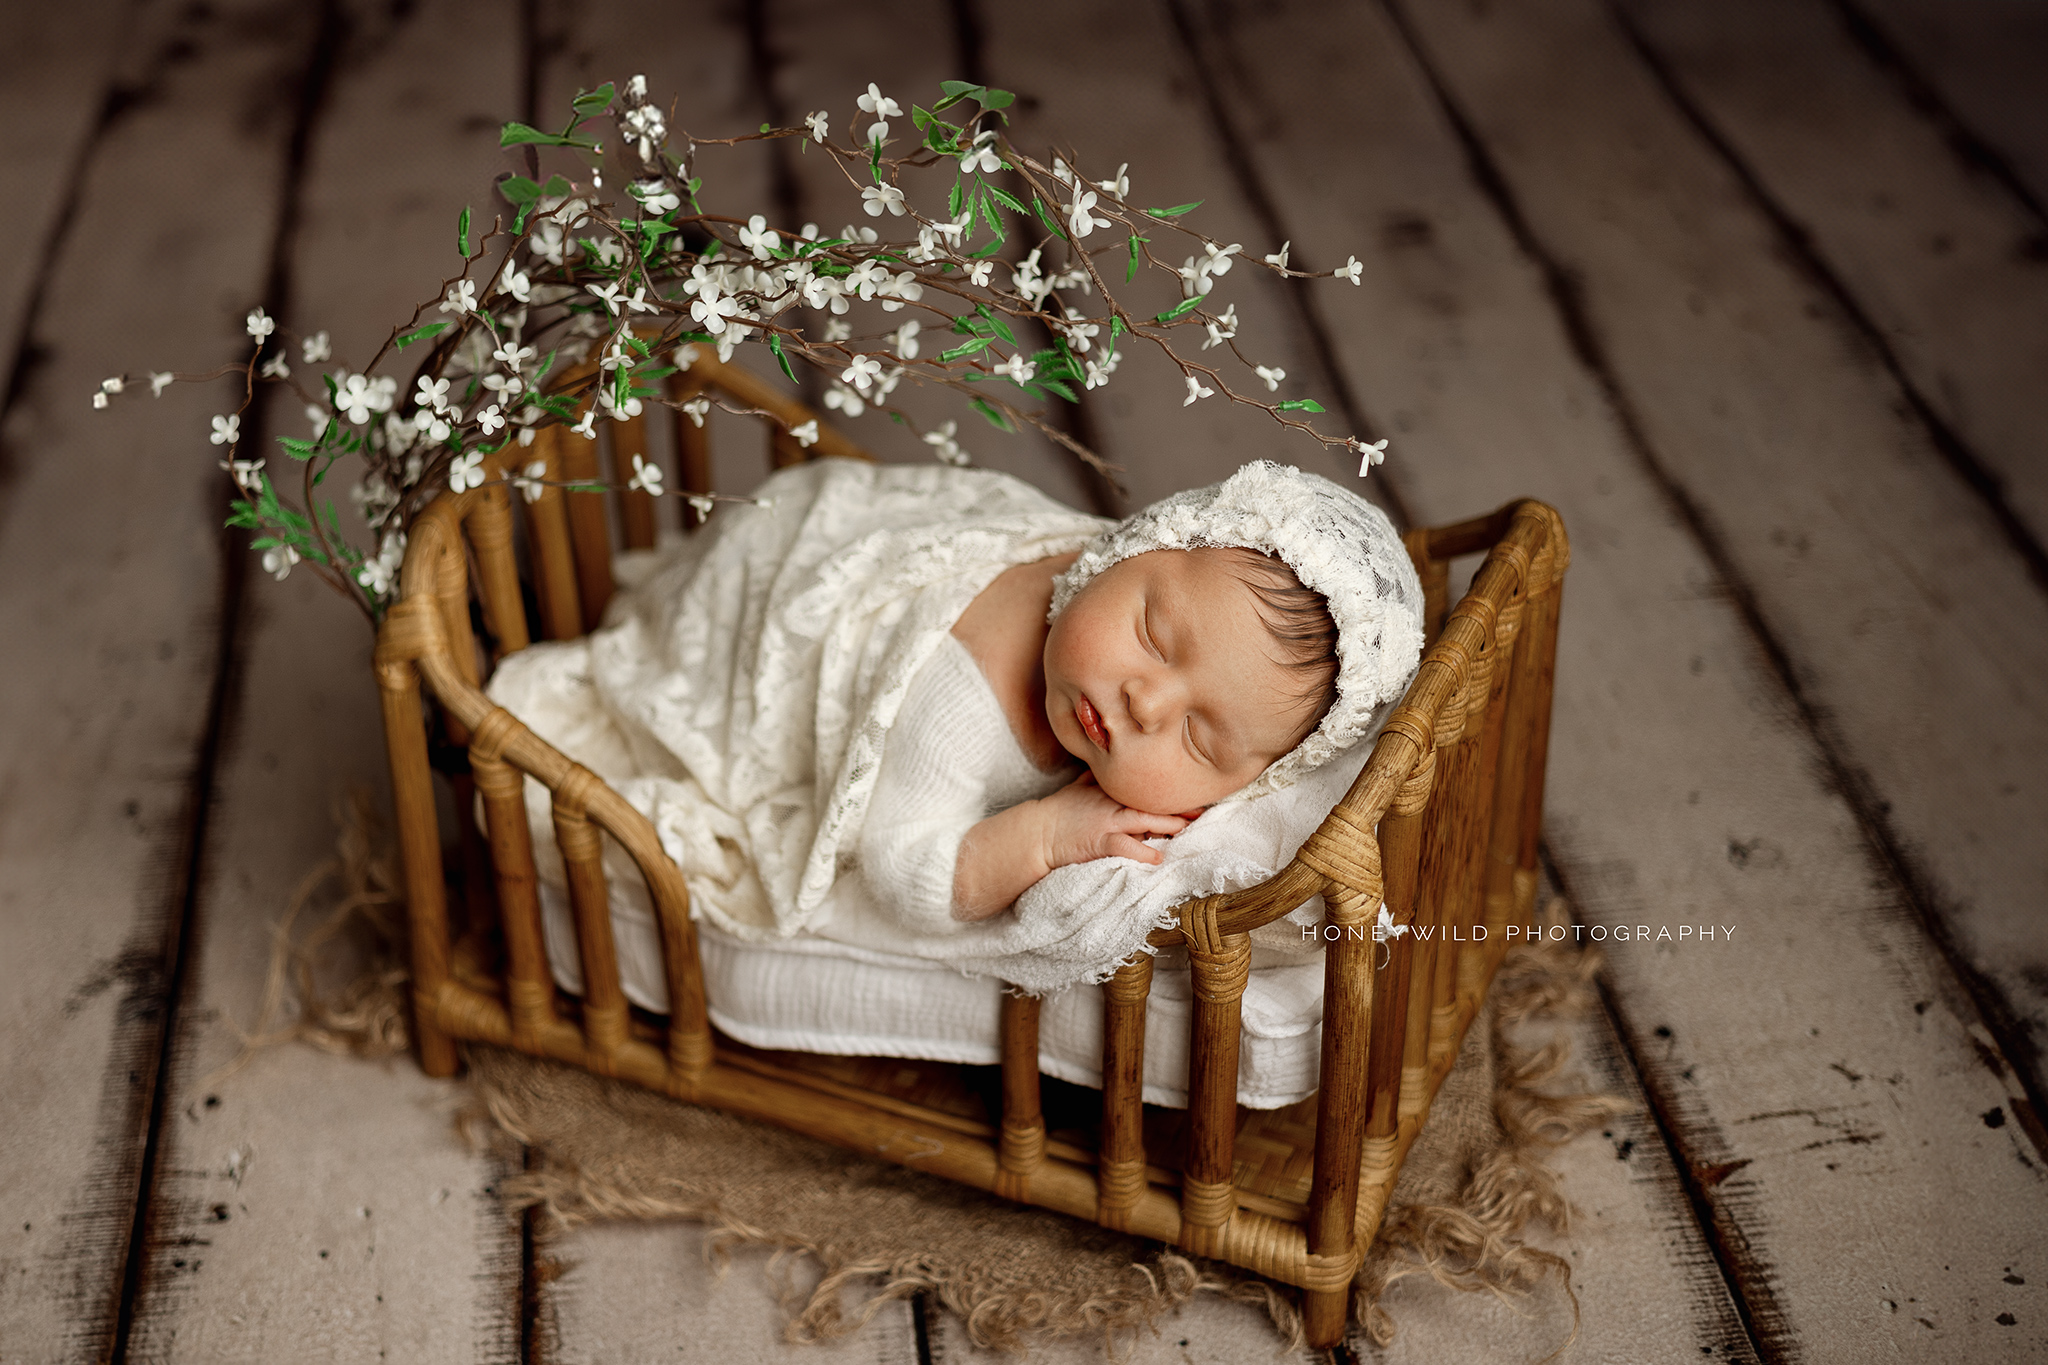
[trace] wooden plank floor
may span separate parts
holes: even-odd
[[[1586,1075],[1641,1107],[1557,1154],[1577,1217],[1550,1245],[1572,1261],[1583,1319],[1569,1361],[2048,1360],[2048,1159],[2041,1050],[2048,1044],[2048,567],[2043,365],[2048,363],[2048,20],[2021,0],[1525,0],[1513,5],[1194,0],[1134,4],[750,0],[653,22],[626,3],[93,2],[17,18],[0,71],[15,215],[0,291],[0,931],[0,1361],[980,1360],[961,1322],[923,1300],[900,1302],[830,1348],[787,1348],[762,1254],[716,1276],[693,1227],[597,1226],[551,1236],[505,1214],[494,1191],[520,1155],[469,1152],[452,1133],[457,1090],[412,1068],[284,1049],[219,1078],[257,1011],[271,923],[332,842],[334,798],[384,781],[365,630],[303,574],[275,585],[217,531],[225,494],[203,435],[222,394],[183,387],[90,410],[102,375],[233,358],[255,302],[357,354],[445,270],[455,211],[488,202],[498,123],[554,110],[577,88],[643,71],[691,130],[721,136],[830,105],[837,119],[870,79],[905,101],[956,75],[1017,89],[1019,138],[1073,147],[1091,175],[1125,162],[1144,202],[1206,201],[1192,222],[1257,256],[1291,239],[1297,266],[1362,260],[1359,288],[1284,289],[1246,269],[1228,276],[1247,347],[1392,455],[1366,489],[1405,520],[1450,520],[1529,492],[1561,507],[1575,547],[1561,649],[1545,847],[1582,927],[1732,925],[1729,942],[1612,945],[1605,1012],[1574,1029]],[[1076,504],[1116,511],[1268,455],[1349,476],[1247,416],[1179,406],[1180,380],[1136,358],[1070,417],[1123,470],[1119,495],[1047,443],[981,430],[968,449]],[[1538,1361],[1570,1330],[1556,1300],[1520,1312],[1418,1280],[1395,1289],[1396,1342],[1340,1347],[1338,1359]],[[785,145],[705,163],[722,204],[833,228],[852,215],[819,164]],[[1261,1313],[1202,1298],[1137,1343],[1134,1360],[1239,1362],[1274,1354]],[[720,449],[720,486],[740,492],[758,476],[755,439]],[[892,459],[924,456],[883,421],[848,426]],[[1044,1351],[1052,1361],[1098,1359],[1091,1342]]]

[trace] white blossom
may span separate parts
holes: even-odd
[[[302,340],[301,349],[304,362],[309,365],[322,363],[331,358],[331,343],[328,331],[322,330]]]
[[[634,472],[628,483],[629,490],[645,491],[653,496],[660,496],[663,491],[662,486],[664,471],[659,465],[646,462],[642,455],[636,453],[632,456]]]
[[[446,408],[450,381],[445,378],[436,379],[423,375],[418,380],[416,399],[419,405],[437,412]]]
[[[625,245],[615,237],[607,237],[595,243],[595,255],[598,266],[609,269],[616,267],[625,260]]]
[[[1128,163],[1122,163],[1114,179],[1098,182],[1098,189],[1115,194],[1120,199],[1127,199],[1129,194]]]
[[[307,404],[304,409],[305,415],[311,426],[313,439],[317,441],[324,436],[330,421],[330,411],[315,404]]]
[[[264,550],[262,564],[265,571],[271,573],[276,580],[281,581],[287,577],[292,566],[299,562],[299,555],[291,546],[275,546]]]
[[[440,305],[440,311],[461,316],[475,310],[477,296],[475,283],[467,279],[463,279],[449,286],[443,301]]]
[[[641,398],[629,394],[623,402],[619,402],[611,385],[603,385],[598,390],[599,404],[613,420],[623,421],[640,416],[643,410],[643,404]]]
[[[289,377],[291,370],[284,353],[281,350],[264,363],[259,372],[262,377],[283,379]]]
[[[252,461],[228,459],[219,462],[219,467],[226,472],[243,492],[253,495],[259,493],[261,488],[259,474],[267,461],[260,458]]]
[[[697,427],[701,428],[711,407],[710,399],[699,395],[681,405],[681,411],[688,416]]]
[[[690,311],[692,318],[715,336],[727,329],[727,319],[741,312],[739,300],[707,289],[691,304]]]
[[[967,465],[971,457],[956,441],[957,422],[948,420],[932,431],[924,433],[921,439],[934,447],[938,458],[947,463],[959,466]]]
[[[835,316],[827,319],[823,332],[823,340],[828,343],[834,343],[846,340],[851,336],[851,326],[844,319]]]
[[[891,349],[901,358],[906,360],[915,359],[919,353],[919,344],[916,338],[921,329],[920,321],[912,319],[901,325],[891,337]]]
[[[386,447],[395,452],[401,453],[409,449],[418,437],[418,429],[414,423],[395,414],[386,415],[383,427]]]
[[[1266,263],[1283,269],[1287,269],[1291,244],[1290,238],[1277,253],[1268,254],[1263,258]]]
[[[804,423],[790,429],[790,434],[802,448],[809,448],[819,440],[819,424],[815,417]]]
[[[106,394],[118,394],[124,391],[125,385],[125,378],[118,376],[102,380],[100,391]]]
[[[399,493],[382,473],[372,473],[355,485],[350,491],[350,499],[366,522],[374,527],[379,524],[399,500]]]
[[[240,418],[238,414],[217,415],[212,418],[212,433],[209,439],[211,444],[232,446],[239,440],[240,428]]]
[[[1066,336],[1075,350],[1084,354],[1090,350],[1092,345],[1092,338],[1100,333],[1100,324],[1073,322],[1059,324],[1059,328]]]
[[[1225,275],[1229,272],[1232,262],[1230,258],[1243,250],[1241,244],[1233,243],[1226,247],[1219,248],[1213,243],[1206,243],[1204,249],[1205,260],[1204,265],[1205,273],[1218,277]]]
[[[867,130],[865,141],[872,146],[879,146],[885,142],[888,136],[890,125],[885,121],[875,121]]]
[[[636,312],[650,313],[658,311],[658,305],[646,299],[646,289],[643,285],[636,287],[632,296],[623,300],[625,307]]]
[[[160,397],[165,387],[174,382],[175,376],[170,372],[151,372],[149,381],[153,397]]]
[[[673,363],[678,370],[686,370],[696,363],[702,353],[694,343],[683,343],[673,353]]]
[[[891,279],[885,269],[883,281],[877,285],[877,293],[883,296],[882,309],[886,312],[899,311],[905,304],[921,300],[922,286],[918,282],[915,272],[908,270],[896,273]]]
[[[879,234],[875,228],[866,226],[855,227],[852,223],[844,227],[840,236],[851,243],[864,244],[875,244],[878,240]]]
[[[658,218],[680,206],[681,198],[666,186],[665,182],[658,178],[635,183],[629,191],[641,204],[645,213]]]
[[[597,409],[595,405],[586,410],[582,419],[570,427],[570,430],[582,436],[587,440],[595,440],[594,424],[597,416]]]
[[[706,521],[714,508],[715,504],[713,497],[700,494],[691,494],[686,497],[687,503],[696,515],[699,523]]]
[[[865,410],[866,404],[859,394],[839,383],[833,383],[822,400],[827,408],[842,411],[848,418],[859,417]]]
[[[1360,285],[1363,268],[1362,263],[1357,260],[1355,256],[1348,256],[1345,265],[1333,272],[1336,278],[1347,278],[1356,286]]]
[[[497,404],[491,404],[476,414],[476,419],[483,434],[487,436],[494,434],[506,425],[506,420]]]
[[[997,135],[994,131],[985,131],[978,134],[960,160],[961,171],[965,174],[973,174],[978,170],[983,174],[993,173],[1002,169],[1004,165],[995,147]]]
[[[1068,226],[1073,237],[1080,238],[1089,235],[1095,227],[1111,227],[1111,220],[1093,215],[1092,210],[1098,199],[1096,192],[1081,189],[1078,181],[1075,185],[1075,197],[1068,214]]]
[[[1052,173],[1055,180],[1064,185],[1072,185],[1076,183],[1074,175],[1070,168],[1065,164],[1062,158],[1056,156],[1053,162]]]
[[[780,245],[780,238],[778,233],[768,228],[764,215],[756,214],[750,217],[747,225],[740,230],[738,236],[742,245],[750,250],[754,258],[763,261],[772,259],[774,250]]]
[[[105,410],[109,405],[109,395],[103,390],[96,390],[91,396],[92,407],[96,410]]]
[[[1350,441],[1351,446],[1360,452],[1361,458],[1359,477],[1366,477],[1373,466],[1384,462],[1385,452],[1388,442],[1384,438],[1372,443],[1364,443],[1353,437]]]
[[[905,214],[905,200],[903,192],[894,185],[885,184],[862,187],[863,210],[871,216],[879,216],[886,210],[897,217]]]
[[[826,141],[829,135],[829,125],[828,112],[821,110],[808,115],[805,120],[813,141],[821,145]]]
[[[529,302],[531,297],[531,280],[529,276],[515,267],[508,265],[502,281],[503,291],[521,303]]]
[[[620,121],[629,138],[634,141],[641,161],[652,161],[657,146],[665,139],[667,129],[661,110],[653,104],[641,104],[625,112]]]
[[[1035,373],[1035,365],[1020,353],[1012,355],[1003,363],[995,367],[995,373],[1005,375],[1021,385],[1030,381]]]
[[[615,282],[600,285],[585,285],[586,291],[595,296],[604,303],[610,313],[616,315],[620,310],[620,302],[621,286]]]
[[[1276,392],[1280,384],[1286,377],[1286,371],[1279,367],[1255,366],[1255,372],[1259,378],[1264,381],[1269,392]]]
[[[1182,278],[1184,297],[1193,297],[1207,294],[1212,289],[1212,280],[1204,265],[1198,265],[1195,257],[1190,256],[1176,272]]]
[[[991,277],[994,267],[993,261],[981,260],[972,265],[967,274],[968,281],[973,285],[979,287],[986,287]]]
[[[1196,375],[1188,373],[1185,377],[1187,389],[1187,394],[1183,401],[1183,406],[1190,405],[1199,399],[1213,395],[1214,390],[1201,385]]]
[[[451,465],[448,478],[450,491],[459,494],[470,488],[480,487],[484,481],[482,470],[483,455],[479,452],[472,451],[458,456]]]
[[[258,306],[247,315],[245,324],[248,335],[259,342],[267,338],[275,331],[276,322],[267,315],[262,307]]]
[[[875,389],[872,401],[878,405],[891,394],[898,385],[906,372],[904,367],[898,366],[887,369],[875,382]]]
[[[352,424],[362,424],[372,412],[387,412],[392,408],[396,394],[396,380],[392,378],[350,374],[344,371],[336,375],[335,406]]]
[[[1236,335],[1238,323],[1233,303],[1217,318],[1206,323],[1207,340],[1202,343],[1201,349],[1206,350],[1219,345]]]
[[[946,237],[948,241],[956,244],[972,224],[974,210],[970,207],[963,210],[956,218],[942,222],[936,222],[931,225],[931,230],[936,234]]]
[[[521,345],[517,342],[508,342],[502,344],[493,351],[492,357],[515,373],[521,371],[526,363],[536,358],[538,353],[535,347]]]
[[[881,362],[870,355],[856,355],[840,376],[840,383],[848,384],[865,393],[882,370]]]
[[[356,581],[374,596],[382,597],[389,592],[393,584],[393,571],[380,560],[367,560],[355,570]]]
[[[896,101],[882,95],[877,84],[872,82],[867,86],[867,92],[858,98],[857,105],[862,111],[873,114],[878,118],[883,118],[900,116],[903,111]]]

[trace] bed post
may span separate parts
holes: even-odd
[[[996,1194],[1021,1202],[1028,1201],[1031,1176],[1044,1158],[1045,1129],[1041,1106],[1039,1062],[1039,1024],[1041,999],[1007,990],[1002,996],[1000,1017],[1002,1100],[998,1165],[993,1188]]]
[[[1098,1202],[1096,1221],[1109,1228],[1128,1231],[1131,1212],[1147,1188],[1146,1161],[1142,1129],[1142,1105],[1147,1001],[1155,963],[1152,954],[1140,952],[1104,985],[1105,1006],[1101,1142],[1098,1157]]]

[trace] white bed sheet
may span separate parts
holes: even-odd
[[[974,1064],[998,1063],[1001,981],[964,975],[938,961],[883,953],[809,934],[771,944],[749,943],[700,921],[696,925],[712,1024],[749,1046],[841,1055],[879,1055]],[[1238,1102],[1252,1108],[1273,1109],[1302,1100],[1317,1088],[1324,962],[1318,955],[1288,963],[1255,966],[1242,1001]],[[1148,994],[1144,1101],[1177,1109],[1186,1107],[1192,996],[1188,970],[1163,955]],[[1049,1076],[1099,1088],[1103,1009],[1101,987],[1080,984],[1045,998],[1040,1021],[1040,1068]],[[614,935],[624,995],[636,1005],[662,1013],[668,1004],[658,937],[649,911],[613,894]],[[580,959],[567,895],[544,879],[540,887],[548,955],[561,988],[581,994]]]

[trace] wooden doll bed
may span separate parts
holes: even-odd
[[[1282,872],[1258,887],[1184,904],[1178,927],[1154,932],[1152,942],[1186,949],[1194,993],[1186,1112],[1141,1105],[1150,957],[1123,968],[1106,986],[1100,1110],[1047,1123],[1037,1059],[1038,1000],[1003,996],[999,1104],[986,1103],[957,1066],[761,1052],[711,1028],[685,883],[646,819],[599,779],[542,741],[479,689],[491,661],[530,643],[529,605],[545,638],[569,638],[594,626],[613,590],[606,495],[548,489],[529,505],[499,475],[544,459],[550,480],[598,479],[598,447],[557,427],[487,460],[484,486],[438,497],[412,524],[398,600],[382,625],[375,654],[406,876],[417,1031],[423,1068],[442,1077],[456,1071],[458,1039],[517,1048],[890,1159],[998,1194],[1176,1245],[1302,1288],[1311,1344],[1333,1345],[1345,1331],[1351,1278],[1375,1236],[1398,1170],[1505,951],[1508,928],[1531,925],[1558,606],[1569,549],[1556,512],[1526,499],[1469,522],[1408,533],[1407,544],[1425,585],[1432,644],[1354,786]],[[1256,1111],[1237,1106],[1240,1001],[1249,976],[1249,932],[1321,893],[1327,907],[1320,1092],[1287,1109]],[[632,1011],[621,992],[600,850],[600,828],[635,858],[657,906],[670,1016]],[[557,991],[547,959],[522,773],[552,790],[555,834],[565,861],[583,971],[581,999]],[[678,401],[710,388],[769,418],[771,460],[867,456],[826,425],[808,452],[785,434],[815,415],[761,379],[705,357],[672,380]],[[461,933],[451,918],[434,768],[450,777],[456,812],[484,806],[489,839],[455,817]],[[707,431],[678,420],[675,437],[685,489],[708,488]],[[654,545],[656,501],[643,493],[623,493],[616,512],[628,548]],[[1449,561],[1486,553],[1465,597],[1446,615]],[[513,505],[524,505],[530,581],[523,586],[514,546]],[[1372,926],[1383,899],[1396,923],[1428,931],[1375,940]],[[638,419],[612,428],[619,456],[644,447]],[[487,647],[473,628],[473,584]]]

